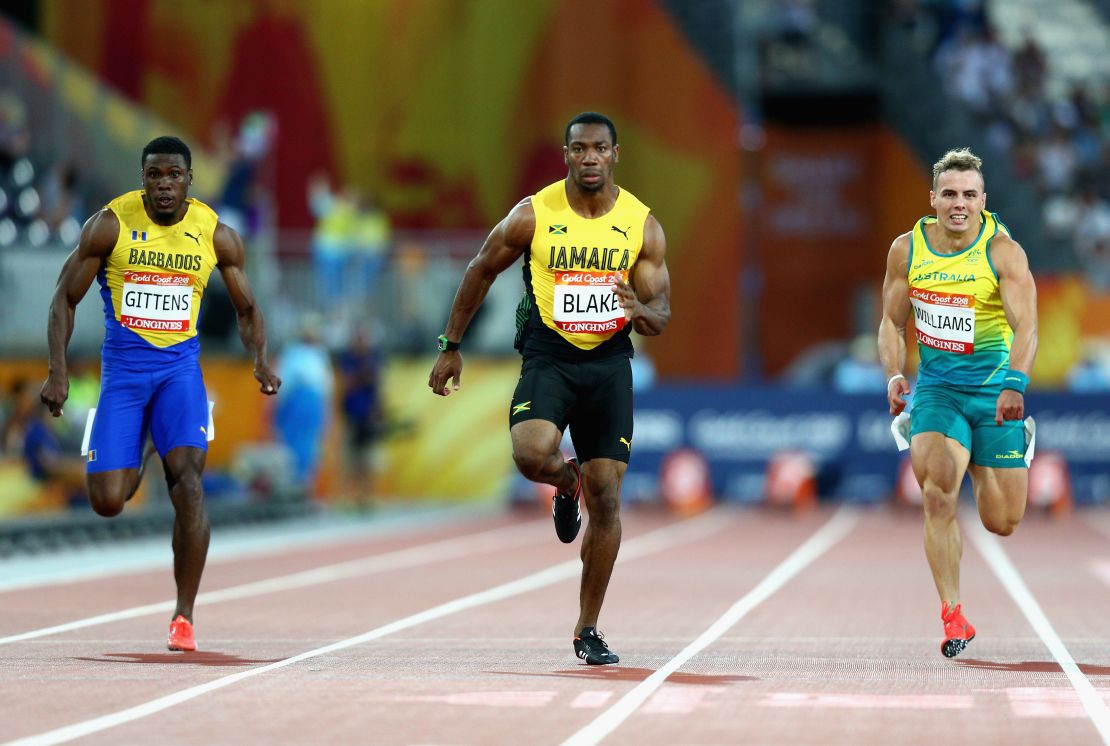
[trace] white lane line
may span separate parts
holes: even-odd
[[[1103,583],[1110,588],[1110,560],[1104,559],[1090,560],[1089,567],[1091,573]]]
[[[139,705],[35,735],[7,742],[1,746],[48,746],[66,742],[140,719],[251,677],[289,666],[302,661],[336,652],[460,612],[513,597],[580,576],[581,560],[574,559],[489,589],[458,598],[353,637],[263,666],[242,671],[164,696]],[[716,510],[699,517],[665,527],[627,542],[622,548],[618,563],[699,540],[731,524],[731,520],[723,520]]]
[[[473,554],[489,552],[534,542],[536,537],[526,530],[529,526],[547,525],[546,519],[513,525],[367,557],[199,594],[195,602],[200,606],[216,603],[247,598],[372,574],[414,567]],[[175,601],[165,601],[103,614],[0,638],[0,645],[9,644],[94,626],[156,614],[173,612]]]
[[[978,520],[973,519],[965,522],[967,533],[978,550],[1054,657],[1076,691],[1089,717],[1102,738],[1104,744],[1110,746],[1110,713],[1105,702],[1093,685],[1079,669],[1070,653],[1035,599],[995,536],[986,531]]]
[[[1101,520],[1102,514],[1096,514],[1086,513],[1084,522],[1095,531],[1104,537],[1110,539],[1110,524],[1104,520]]]
[[[563,742],[563,746],[592,746],[599,743],[617,728],[647,700],[663,683],[672,674],[693,657],[719,638],[753,609],[771,596],[800,572],[848,534],[860,519],[856,510],[841,507],[831,519],[781,563],[751,591],[739,600],[704,632],[671,660],[635,687],[590,723]]]
[[[245,558],[270,556],[287,552],[291,549],[350,544],[386,535],[396,537],[400,531],[414,533],[451,522],[474,521],[493,515],[493,511],[477,506],[468,506],[468,512],[463,514],[456,508],[420,509],[376,512],[370,517],[349,517],[325,514],[290,523],[238,528],[228,528],[214,531],[208,557],[208,567]],[[20,555],[0,559],[0,593],[24,590],[145,573],[172,567],[172,551],[165,537],[128,540],[114,543],[110,552],[99,544],[52,551],[43,555]]]

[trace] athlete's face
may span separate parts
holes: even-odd
[[[951,233],[962,233],[972,228],[978,230],[981,212],[985,209],[986,196],[982,176],[976,171],[947,170],[938,176],[935,190],[930,192],[930,204],[936,211],[938,221],[942,228]]]
[[[186,167],[184,157],[179,154],[161,154],[151,153],[145,157],[142,175],[142,181],[147,203],[155,219],[160,222],[172,221],[178,219],[185,206],[185,202],[192,179],[192,171]]]
[[[588,192],[597,192],[612,183],[613,165],[619,161],[619,146],[613,145],[608,127],[603,124],[575,124],[570,128],[568,145],[564,146],[564,159],[569,168],[570,177],[581,190]]]

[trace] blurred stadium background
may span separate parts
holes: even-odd
[[[86,217],[118,193],[138,187],[140,148],[157,134],[178,134],[194,148],[194,188],[247,241],[249,274],[267,314],[272,349],[287,384],[275,402],[259,396],[235,334],[234,313],[217,277],[206,295],[201,324],[205,374],[217,421],[206,486],[214,520],[246,520],[326,507],[355,510],[396,503],[536,501],[536,490],[514,476],[504,415],[520,364],[512,348],[513,310],[523,287],[515,268],[501,276],[466,338],[463,390],[445,402],[429,394],[425,383],[454,289],[486,232],[519,198],[566,174],[560,155],[564,122],[582,110],[600,110],[615,119],[623,152],[616,179],[651,206],[667,232],[675,318],[665,334],[638,347],[635,446],[625,489],[628,502],[690,499],[883,502],[904,494],[874,344],[884,259],[891,240],[927,212],[930,164],[948,148],[969,145],[984,159],[989,200],[1028,252],[1039,288],[1040,348],[1028,405],[1037,418],[1044,471],[1032,480],[1035,503],[1104,505],[1110,498],[1110,7],[1107,0],[919,0],[610,0],[207,0],[190,4],[156,0],[8,0],[0,29],[0,552],[166,524],[169,506],[162,481],[152,477],[124,521],[94,522],[81,493],[80,439],[87,410],[96,400],[102,310],[94,290],[81,305],[70,350],[73,384],[66,418],[51,422],[35,404],[46,369],[46,311],[58,272]]]

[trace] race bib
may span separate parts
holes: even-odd
[[[190,330],[192,316],[193,276],[143,271],[125,271],[121,296],[120,323],[125,327],[150,331],[184,332]]]
[[[959,354],[972,354],[974,350],[975,324],[974,295],[946,293],[911,287],[909,294],[914,313],[916,336],[920,343],[938,350]]]
[[[555,274],[552,319],[560,330],[570,333],[593,334],[618,332],[626,323],[625,313],[612,289],[613,283],[623,279],[621,273],[604,273],[581,271],[557,271]]]

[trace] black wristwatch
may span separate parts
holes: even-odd
[[[458,351],[462,343],[449,341],[446,335],[440,335],[437,339],[437,349],[441,352]]]

